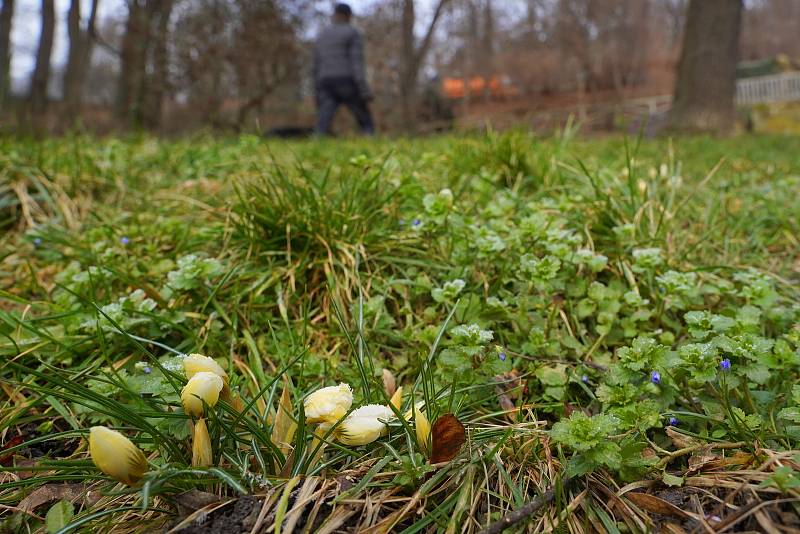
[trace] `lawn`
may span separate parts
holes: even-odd
[[[0,139],[0,532],[363,532],[500,532],[502,517],[520,521],[510,531],[563,532],[703,532],[800,528],[800,137],[584,139],[569,130],[545,139],[522,132],[406,140],[267,141],[254,137],[169,140],[72,137],[42,141]]]

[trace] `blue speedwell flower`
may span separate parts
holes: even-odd
[[[652,371],[650,377],[651,382],[654,384],[660,384],[661,382],[661,376],[659,372],[657,371]]]
[[[589,382],[589,379],[587,375],[582,375],[581,377],[581,381],[586,384],[590,383]]]
[[[129,244],[130,240],[127,236],[123,236],[120,240],[121,245],[125,245]]]
[[[412,226],[415,227],[419,227],[422,223],[423,222],[419,219],[414,219],[412,222]]]
[[[668,422],[669,426],[678,426],[679,424],[679,419],[673,416],[669,418]]]
[[[500,352],[498,356],[501,361],[506,361],[507,357],[506,353],[504,352]]]
[[[720,368],[724,371],[729,371],[731,367],[731,363],[730,359],[726,358],[720,362]]]
[[[36,237],[33,241],[33,244],[37,247],[38,247],[42,244],[42,240],[40,237]]]

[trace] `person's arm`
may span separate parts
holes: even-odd
[[[366,78],[364,52],[363,38],[360,32],[356,30],[353,33],[349,48],[349,57],[353,74],[361,97],[366,99],[373,98]]]

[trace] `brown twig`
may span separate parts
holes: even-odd
[[[524,520],[531,516],[553,500],[559,487],[563,488],[567,487],[575,480],[569,477],[565,477],[552,486],[540,496],[525,504],[516,510],[507,514],[499,520],[489,525],[478,533],[480,534],[498,534]]]
[[[694,445],[677,450],[669,454],[660,460],[653,469],[658,470],[665,468],[672,460],[701,450],[728,449],[740,448],[746,446],[747,442],[737,442],[733,443],[715,443],[711,444],[705,443]]]

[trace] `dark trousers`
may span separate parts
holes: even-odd
[[[320,135],[330,135],[332,122],[336,111],[341,104],[345,105],[353,114],[362,132],[368,134],[374,134],[374,123],[366,100],[360,96],[355,80],[351,78],[328,78],[317,81],[316,94],[318,113],[316,133]]]

